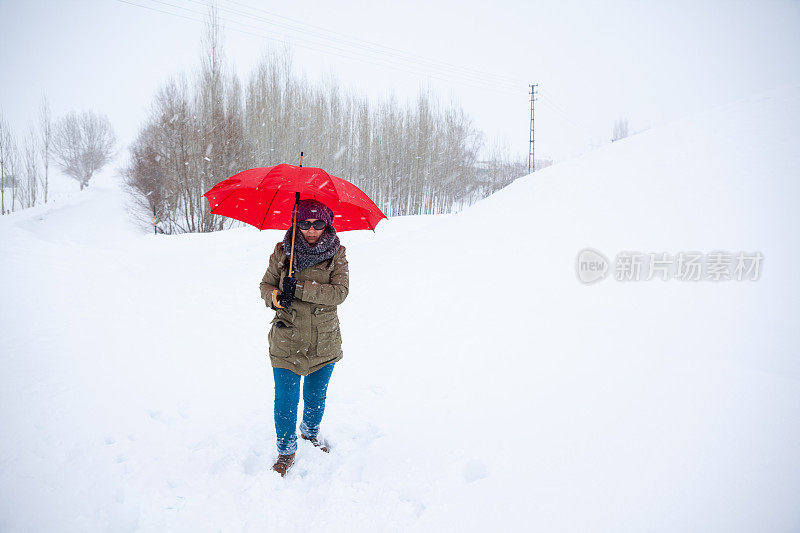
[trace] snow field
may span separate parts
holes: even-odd
[[[377,233],[343,232],[351,270],[351,293],[339,310],[345,356],[333,372],[322,433],[334,449],[325,455],[301,440],[294,468],[284,480],[269,470],[275,456],[271,376],[266,343],[269,312],[256,289],[280,232],[245,228],[209,235],[156,236],[139,232],[124,213],[124,196],[110,175],[77,196],[0,219],[3,358],[0,406],[0,530],[5,531],[308,531],[474,531],[515,529],[578,531],[792,531],[800,526],[795,497],[800,491],[800,366],[795,322],[800,312],[796,269],[800,156],[794,148],[800,121],[800,88],[789,86],[654,129],[528,176],[459,214],[381,221]],[[765,258],[759,281],[617,281],[612,277],[587,287],[575,277],[575,257],[583,247],[594,247],[611,259],[619,252],[760,251]]]

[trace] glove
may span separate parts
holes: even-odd
[[[285,308],[289,308],[293,299],[293,297],[291,297],[285,293],[281,293],[277,298],[278,303],[281,307]]]
[[[282,291],[278,298],[278,302],[282,307],[288,308],[292,301],[294,300],[297,282],[297,279],[292,277],[284,277],[282,283]]]

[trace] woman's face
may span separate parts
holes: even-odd
[[[311,227],[307,230],[300,229],[303,236],[308,243],[312,245],[316,244],[321,236],[325,229],[324,227],[318,230],[314,228],[313,223],[316,219],[306,219],[312,223]]]

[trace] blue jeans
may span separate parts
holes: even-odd
[[[277,437],[277,444],[279,455],[289,455],[295,453],[297,446],[296,428],[301,376],[287,369],[273,368],[275,386],[274,419]],[[304,408],[302,421],[300,427],[301,433],[307,437],[312,438],[318,435],[320,425],[324,412],[327,388],[335,363],[331,363],[304,377],[303,389]]]

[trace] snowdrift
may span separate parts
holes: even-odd
[[[268,470],[275,456],[271,379],[266,342],[269,312],[256,289],[279,232],[246,228],[208,235],[156,236],[139,232],[125,214],[125,198],[110,175],[78,196],[0,219],[3,357],[0,381],[0,531],[272,531],[474,531],[519,529],[549,531],[788,531],[800,528],[796,497],[800,490],[800,367],[796,324],[800,311],[797,240],[800,161],[800,87],[790,86],[667,124],[526,177],[459,214],[384,220],[376,233],[342,233],[351,266],[351,293],[340,309],[345,358],[334,369],[322,431],[334,450],[324,455],[301,441],[295,468],[284,480]],[[764,257],[758,280],[617,280],[615,270],[594,285],[579,282],[575,257],[589,246],[613,261],[619,253],[758,252]]]

